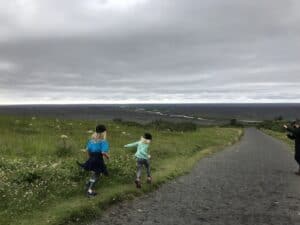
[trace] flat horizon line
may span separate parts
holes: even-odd
[[[139,102],[140,103],[26,103],[20,104],[22,103],[10,104],[1,104],[0,102],[0,107],[5,106],[42,106],[40,105],[47,106],[60,106],[67,105],[65,106],[86,105],[92,106],[103,105],[267,105],[293,105],[300,104],[300,102],[278,102],[274,103],[270,102],[246,102],[248,103],[240,102],[226,102],[222,103],[218,102],[194,103],[196,102],[188,103],[181,103],[183,102],[173,103],[146,103],[148,102],[143,103]]]

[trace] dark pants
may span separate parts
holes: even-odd
[[[142,168],[144,166],[145,166],[148,178],[149,177],[151,177],[150,165],[150,161],[145,159],[139,159],[138,157],[137,162],[137,179],[140,179],[141,178]]]
[[[295,152],[295,157],[294,157],[299,166],[300,166],[300,151],[299,150]]]

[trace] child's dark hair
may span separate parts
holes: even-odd
[[[106,131],[107,130],[105,126],[103,125],[97,125],[96,128],[96,133],[102,133]]]
[[[148,140],[152,140],[152,135],[149,133],[145,133],[143,137]]]

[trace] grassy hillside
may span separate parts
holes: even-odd
[[[260,129],[267,134],[276,138],[288,144],[291,148],[291,150],[293,149],[294,145],[294,141],[288,138],[286,134],[286,132],[281,132],[268,129]]]
[[[151,190],[167,180],[186,172],[201,158],[214,152],[219,149],[236,141],[242,134],[241,129],[229,128],[198,128],[194,131],[179,131],[178,127],[173,131],[156,126],[145,127],[132,124],[123,123],[119,121],[89,121],[30,118],[20,118],[5,116],[0,116],[0,224],[10,225],[15,224],[33,225],[48,224],[66,224],[79,223],[100,214],[102,209],[114,202],[135,196]],[[74,161],[84,161],[87,155],[82,151],[97,123],[104,123],[108,128],[108,137],[111,147],[111,158],[107,163],[110,177],[102,179],[97,188],[100,195],[92,199],[87,199],[84,195],[83,188],[88,174],[78,168]],[[154,182],[152,186],[143,185],[142,190],[136,190],[133,184],[135,173],[134,149],[130,150],[121,147],[127,143],[138,140],[145,131],[152,132],[154,139],[150,148],[152,159],[151,159]]]
[[[294,141],[288,138],[287,135],[286,129],[283,126],[283,125],[292,123],[289,121],[281,119],[280,120],[276,119],[278,120],[269,120],[259,124],[258,128],[267,134],[276,138],[288,144],[291,148],[291,151],[294,147]]]

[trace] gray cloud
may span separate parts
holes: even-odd
[[[298,0],[277,1],[269,0],[251,1],[231,0],[223,1],[219,0],[203,1],[189,0],[185,1],[175,0],[160,1],[156,0],[129,0],[125,1],[109,0],[69,0],[59,1],[15,0],[8,3],[1,1],[0,19],[0,103],[19,103],[90,102],[94,103],[111,102],[300,102],[300,63],[300,44],[298,40],[300,33],[300,4]]]

